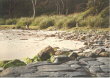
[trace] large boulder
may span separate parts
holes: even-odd
[[[3,66],[5,68],[14,67],[18,66],[22,66],[27,65],[25,63],[19,60],[15,59],[15,60],[10,61]]]
[[[51,46],[47,46],[47,47],[40,51],[37,56],[43,61],[46,60],[50,59],[51,55],[53,55],[55,51],[54,50]]]

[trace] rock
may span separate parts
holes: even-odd
[[[75,64],[79,64],[79,61],[73,60],[66,62],[63,64],[71,65]]]
[[[89,70],[92,74],[101,73],[102,71],[100,67],[98,66],[91,66],[89,69]]]
[[[80,56],[84,57],[85,55],[85,53],[78,53],[78,56]]]
[[[5,68],[0,67],[0,71],[1,73],[4,69]]]
[[[77,53],[72,52],[67,56],[72,60],[78,59],[76,58],[78,57]]]
[[[71,67],[77,69],[77,68],[81,68],[81,66],[77,64],[72,64]]]
[[[101,52],[105,52],[105,49],[103,48],[96,48],[93,53],[97,54],[98,56]]]
[[[68,73],[67,74],[68,76],[66,77],[91,77],[87,72],[83,72],[79,71],[80,72],[74,71],[76,72]]]
[[[22,66],[27,65],[25,63],[19,60],[15,59],[15,60],[10,61],[3,66],[5,68],[14,67],[18,66]]]
[[[57,72],[34,72],[36,73],[31,73],[21,74],[20,77],[51,77],[52,74],[53,75]],[[52,76],[52,77],[53,77],[54,76]]]
[[[99,55],[99,56],[104,57],[109,57],[109,52],[101,52]]]
[[[69,61],[70,59],[68,56],[64,55],[58,55],[60,56],[56,56],[55,55],[54,60],[55,58],[54,63],[63,63]]]
[[[100,77],[110,77],[110,74],[108,73],[96,73],[97,75],[95,76]]]
[[[88,63],[87,61],[88,65],[93,66],[99,66],[104,64],[104,63],[97,61],[88,61]]]
[[[47,72],[52,72],[65,71],[74,71],[75,69],[70,67],[67,65],[45,65],[37,67],[38,71]]]
[[[38,61],[40,62],[35,62],[28,64],[27,63],[27,67],[32,68],[32,67],[36,67],[46,65],[55,65],[57,63],[51,63],[47,61]]]
[[[62,48],[64,49],[57,49],[57,52],[56,50],[55,55],[68,55],[70,51],[71,52],[74,51],[66,48]]]
[[[10,67],[11,68],[8,68],[0,73],[0,77],[16,77],[20,75],[21,74],[17,73],[15,69]]]
[[[110,65],[101,65],[100,67],[103,72],[108,73],[110,72]]]
[[[83,36],[79,39],[84,40],[86,39],[86,36]]]
[[[41,60],[45,60],[50,59],[52,53],[53,55],[54,53],[54,49],[50,46],[47,47],[39,52],[38,55],[38,56]]]
[[[96,57],[96,55],[95,54],[91,52],[84,53],[84,56],[87,57]]]
[[[106,64],[109,64],[110,62],[110,58],[108,57],[98,57],[97,60]]]

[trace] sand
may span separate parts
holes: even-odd
[[[0,60],[6,60],[21,59],[28,57],[32,58],[33,57],[41,50],[49,45],[53,47],[65,48],[75,50],[73,49],[77,49],[83,47],[84,47],[84,43],[79,41],[67,40],[59,39],[55,37],[46,37],[46,38],[42,36],[41,37],[37,35],[55,34],[53,33],[57,33],[62,31],[43,31],[27,30],[14,30],[10,29],[8,30],[0,30]]]

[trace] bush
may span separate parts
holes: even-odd
[[[64,24],[65,28],[71,28],[76,26],[76,20],[74,19],[68,19],[67,22],[66,20]]]
[[[99,16],[88,16],[85,20],[85,21],[87,25],[87,26],[94,27],[101,27],[102,21],[103,23],[103,18]]]
[[[17,19],[7,19],[5,24],[8,25],[15,25],[17,21]]]
[[[5,25],[5,19],[0,19],[0,25]]]
[[[49,27],[54,26],[54,20],[48,17],[48,18],[43,19],[39,24],[39,28],[42,29],[48,28]]]
[[[6,21],[6,25],[11,25],[16,24],[17,20],[13,19],[9,19],[7,20]]]
[[[31,25],[34,26],[38,26],[41,21],[46,18],[48,17],[46,16],[39,16],[41,17],[36,17],[32,23]]]
[[[33,19],[34,18],[20,18],[17,23],[17,26],[23,26],[30,25],[32,23]]]
[[[101,11],[99,15],[104,18],[105,17],[109,16],[109,7],[106,7],[105,9]]]
[[[67,19],[66,17],[62,17],[60,18],[55,20],[55,25],[57,29],[60,29],[64,27],[64,24]]]

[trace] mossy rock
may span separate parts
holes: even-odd
[[[0,67],[2,67],[7,63],[10,61],[0,61]]]
[[[27,65],[28,64],[33,62],[33,59],[31,59],[27,57],[27,58],[24,59],[24,61]]]
[[[33,60],[32,58],[33,62],[35,62],[42,61],[40,57],[37,55],[35,56],[34,56]]]
[[[27,65],[25,63],[19,60],[15,59],[15,60],[10,61],[3,66],[5,68],[14,67],[18,66],[22,66]]]
[[[37,58],[39,58],[43,61],[45,61],[49,59],[50,59],[51,55],[53,55],[55,51],[54,50],[51,46],[47,46],[47,47],[43,49],[38,53]]]

